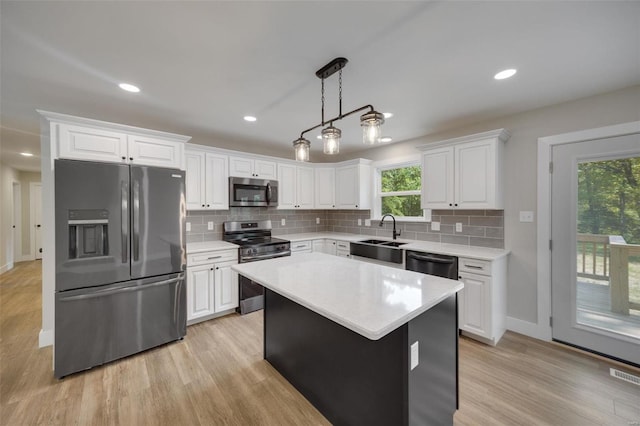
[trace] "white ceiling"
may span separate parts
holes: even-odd
[[[471,123],[640,84],[640,2],[513,2],[290,1],[276,2],[89,1],[1,1],[1,161],[23,170],[39,170],[39,158],[21,158],[20,151],[39,152],[39,119],[35,108],[194,136],[193,142],[292,157],[291,143],[304,129],[320,123],[320,82],[314,72],[337,55],[350,59],[343,73],[343,112],[370,103],[380,112],[394,112],[383,128],[383,133],[401,141]],[[343,130],[342,154],[362,150],[357,114],[336,124]],[[327,116],[337,115],[337,74],[326,80]],[[322,154],[315,132],[308,137],[312,142],[312,162],[333,161]],[[496,71],[514,66],[519,73],[509,80],[497,81],[492,78]],[[140,86],[142,93],[130,94],[116,87],[123,80]],[[242,121],[243,115],[254,114],[259,120],[252,124]]]

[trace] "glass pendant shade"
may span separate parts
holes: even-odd
[[[339,147],[341,136],[341,130],[332,126],[330,126],[322,130],[322,137],[324,144],[323,153],[329,155],[334,155],[339,153]]]
[[[362,128],[363,136],[363,144],[374,144],[380,142],[381,134],[381,125],[384,124],[384,115],[375,111],[370,112],[362,115],[360,119],[360,123]]]
[[[295,153],[295,161],[308,162],[309,160],[310,141],[303,138],[299,138],[293,142],[294,149]]]

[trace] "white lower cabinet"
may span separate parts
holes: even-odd
[[[346,241],[341,241],[337,240],[336,243],[336,253],[335,253],[337,256],[350,258],[351,257],[350,252],[350,243]]]
[[[310,241],[305,241],[291,242],[290,247],[291,251],[291,255],[294,255],[302,253],[311,253],[312,251],[312,241],[308,240]]]
[[[466,258],[459,258],[459,278],[464,284],[464,289],[458,293],[459,328],[465,335],[493,345],[497,344],[506,329],[506,256],[493,262]]]
[[[319,252],[334,255],[336,255],[336,244],[337,244],[336,240],[330,239],[320,239],[313,241],[313,252]]]
[[[187,256],[187,321],[189,325],[214,317],[223,312],[231,310],[237,307],[239,303],[238,296],[238,274],[231,270],[231,266],[237,263],[237,250],[203,252]]]

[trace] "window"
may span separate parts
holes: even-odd
[[[420,164],[412,163],[400,166],[396,165],[378,169],[376,208],[376,212],[381,216],[385,214],[392,214],[397,217],[402,218],[408,218],[422,220],[424,219],[424,212],[421,206],[421,168]]]

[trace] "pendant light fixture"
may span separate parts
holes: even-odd
[[[304,138],[304,134],[311,131],[329,124],[330,125],[321,131],[321,136],[324,144],[323,149],[324,154],[331,155],[339,154],[339,147],[341,139],[341,130],[332,124],[355,113],[370,109],[360,117],[360,122],[362,129],[363,139],[363,143],[368,144],[380,143],[381,131],[381,125],[384,124],[384,115],[376,111],[372,105],[366,105],[343,114],[342,111],[342,70],[348,61],[346,58],[339,57],[334,59],[316,72],[316,76],[321,79],[321,123],[301,132],[300,137],[293,142],[295,153],[295,159],[298,161],[309,161],[309,157],[310,141]],[[336,72],[339,72],[339,115],[333,118],[325,121],[324,112],[324,80]]]

